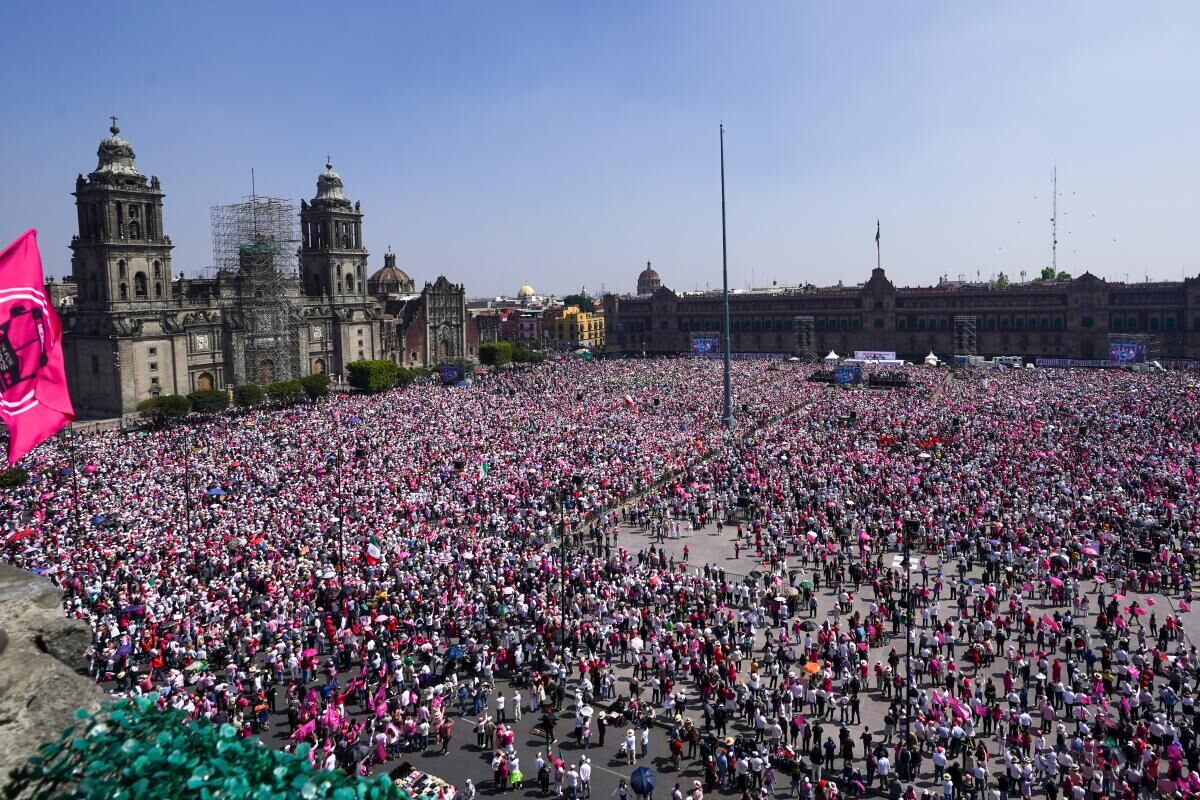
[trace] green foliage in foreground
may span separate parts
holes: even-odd
[[[410,795],[382,775],[367,779],[345,777],[341,773],[314,769],[304,756],[306,745],[296,755],[274,750],[253,739],[240,739],[232,726],[189,720],[180,711],[156,709],[157,694],[131,700],[116,701],[94,716],[83,710],[76,712],[77,725],[64,731],[58,741],[47,745],[23,767],[13,770],[3,791],[4,798],[44,800],[128,800],[151,797],[161,800],[216,797],[238,800],[411,800]]]

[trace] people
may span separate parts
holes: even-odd
[[[160,692],[165,705],[245,731],[285,726],[323,767],[355,769],[330,756],[369,742],[372,766],[422,748],[454,718],[472,716],[478,748],[499,753],[494,779],[513,775],[520,676],[549,748],[559,712],[584,720],[582,705],[600,703],[606,683],[617,691],[618,745],[628,766],[648,757],[654,723],[704,713],[703,732],[756,731],[745,742],[668,751],[680,762],[713,758],[713,771],[758,789],[753,759],[766,763],[786,730],[811,763],[796,792],[829,795],[872,758],[883,784],[932,788],[938,768],[961,791],[980,763],[991,777],[1008,772],[1013,793],[1051,773],[1091,798],[1131,788],[1124,762],[1149,759],[1178,740],[1178,781],[1187,781],[1197,757],[1194,712],[1199,660],[1185,633],[1200,536],[1200,409],[1186,371],[1153,376],[1111,371],[1020,371],[962,380],[914,369],[911,390],[850,392],[767,374],[758,361],[734,365],[740,420],[732,432],[710,423],[721,394],[717,368],[704,360],[564,363],[487,375],[465,390],[422,384],[377,396],[339,396],[304,407],[251,409],[139,435],[110,432],[82,438],[74,451],[50,440],[25,460],[36,481],[9,491],[1,553],[7,562],[44,574],[66,591],[65,612],[92,625],[91,669],[101,686],[120,695]],[[883,753],[852,747],[860,719],[871,711],[884,722]],[[712,531],[720,521],[727,537],[656,540],[676,523]],[[258,692],[278,688],[287,710],[259,712]],[[852,744],[835,772],[842,723]],[[655,686],[670,709],[657,707],[639,686]]]

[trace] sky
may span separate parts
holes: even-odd
[[[210,207],[249,195],[252,167],[260,194],[310,199],[327,154],[362,208],[371,269],[381,266],[388,246],[419,285],[444,273],[474,296],[511,295],[525,281],[542,293],[631,291],[646,260],[678,291],[721,286],[719,124],[724,123],[730,285],[862,283],[875,265],[875,226],[880,220],[882,265],[898,286],[1036,272],[1051,261],[1051,171],[1057,166],[1059,193],[1058,269],[1116,280],[1173,280],[1200,274],[1195,196],[1200,176],[1195,134],[1200,128],[1200,5],[1193,2],[705,2],[388,2],[68,2],[16,4],[6,10],[0,76],[7,111],[2,127],[5,184],[0,196],[0,245],[36,226],[48,276],[69,274],[75,175],[95,169],[97,146],[115,114],[143,173],[161,178],[175,273],[195,274],[211,265]]]

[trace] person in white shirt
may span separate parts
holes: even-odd
[[[589,798],[591,795],[591,783],[592,767],[590,763],[590,759],[586,756],[582,756],[578,772],[580,783],[580,793],[582,798]]]
[[[521,721],[522,715],[522,698],[519,690],[514,690],[511,702],[514,719],[517,722]]]

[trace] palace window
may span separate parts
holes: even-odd
[[[1094,322],[1093,318],[1089,316],[1090,317],[1082,317],[1081,322],[1082,327],[1087,328],[1091,328],[1094,326]]]
[[[1114,330],[1122,330],[1124,319],[1118,316],[1112,317],[1112,326]]]
[[[874,323],[874,327],[877,329],[882,329],[884,326],[884,320],[881,318],[875,318]]]
[[[1136,331],[1138,328],[1138,321],[1136,316],[1129,316],[1127,324],[1128,330],[1132,331]]]
[[[907,319],[902,317],[897,319],[897,331],[903,331],[907,330]]]

